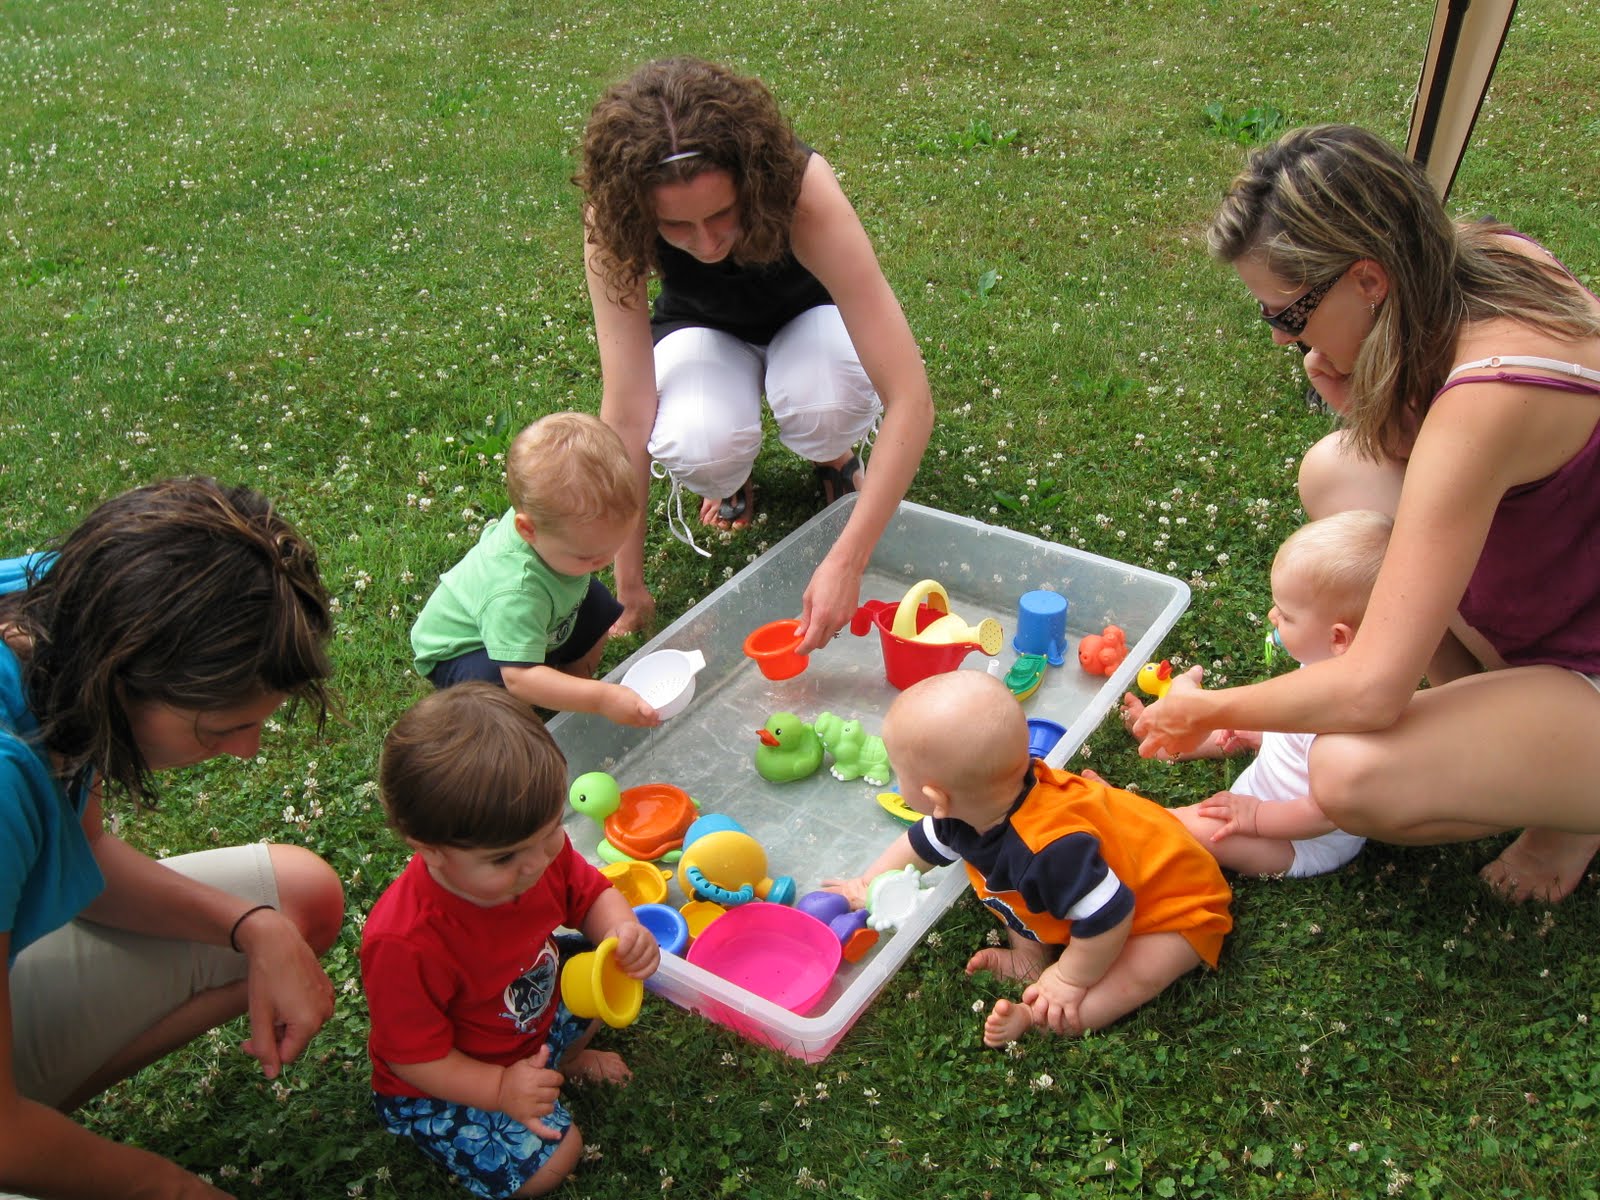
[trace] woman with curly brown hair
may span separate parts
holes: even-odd
[[[32,1195],[222,1197],[222,1191],[154,1154],[99,1138],[63,1115],[112,1084],[237,1015],[249,1013],[250,1035],[243,1048],[274,1079],[332,1012],[332,988],[317,959],[336,939],[343,916],[343,890],[331,867],[303,847],[260,843],[213,849],[156,861],[124,842],[102,825],[102,782],[137,800],[151,794],[154,773],[223,756],[256,757],[264,724],[287,700],[306,704],[321,721],[327,710],[329,608],[311,547],[259,494],[202,479],[175,479],[131,491],[101,504],[50,553],[0,562],[0,750],[0,938],[8,963],[0,982],[0,1188]]]
[[[1258,684],[1215,691],[1174,690],[1133,722],[1145,754],[1186,752],[1214,728],[1319,732],[1310,752],[1310,794],[1340,828],[1385,841],[1422,844],[1523,830],[1482,873],[1489,885],[1512,900],[1559,901],[1578,884],[1600,844],[1600,332],[1600,301],[1546,250],[1503,224],[1452,222],[1422,170],[1382,139],[1356,127],[1333,125],[1294,131],[1252,154],[1211,225],[1210,248],[1235,269],[1279,345],[1302,343],[1317,387],[1346,421],[1343,473],[1367,474],[1346,495],[1371,495],[1374,472],[1398,486],[1392,537],[1365,617],[1346,654]]]
[[[866,562],[916,472],[931,430],[934,410],[920,352],[866,234],[827,161],[799,141],[763,83],[695,58],[650,62],[602,95],[588,121],[578,182],[585,192],[585,260],[603,372],[602,417],[623,437],[641,480],[657,461],[674,483],[702,497],[701,522],[725,528],[748,525],[752,500],[750,471],[761,444],[761,396],[765,395],[785,445],[814,464],[829,503],[848,491],[860,493],[855,509],[803,594],[801,653],[818,648],[854,615]],[[615,632],[630,632],[648,624],[655,606],[643,576],[644,517],[615,560],[618,597],[626,608]],[[881,416],[869,473],[853,453]],[[651,278],[662,281],[652,315],[646,293]]]

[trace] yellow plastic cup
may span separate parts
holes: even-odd
[[[667,881],[671,876],[671,871],[648,863],[633,861],[606,864],[600,868],[601,874],[607,878],[633,907],[649,903],[659,903],[665,900],[667,893]]]
[[[594,951],[575,954],[563,966],[561,977],[562,998],[573,1013],[582,1018],[599,1018],[614,1029],[633,1024],[641,1011],[644,983],[626,974],[615,962],[616,938],[606,938]]]
[[[679,911],[688,923],[690,938],[698,937],[708,925],[726,912],[722,906],[708,900],[691,900],[683,905]]]

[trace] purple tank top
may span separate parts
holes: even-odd
[[[1510,666],[1550,664],[1590,674],[1600,674],[1600,425],[1598,421],[1584,448],[1548,477],[1508,490],[1497,509],[1482,552],[1459,606],[1463,619],[1482,634]],[[1577,378],[1562,378],[1502,370],[1450,379],[1433,398],[1460,384],[1497,381],[1600,395],[1600,385]]]

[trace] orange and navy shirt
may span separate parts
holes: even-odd
[[[980,900],[1016,933],[1049,944],[1065,944],[1073,933],[1086,938],[1109,930],[1133,914],[1132,934],[1173,931],[1183,934],[1207,963],[1215,966],[1223,937],[1231,928],[1231,892],[1215,860],[1170,812],[1147,798],[1034,761],[1025,777],[1019,796],[1005,820],[982,833],[956,818],[925,818],[909,831],[913,851],[926,862],[942,865],[962,860]]]

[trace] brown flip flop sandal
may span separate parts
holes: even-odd
[[[843,496],[858,491],[857,478],[864,465],[856,454],[852,454],[842,466],[836,467],[830,464],[814,464],[813,470],[822,487],[824,508]]]

